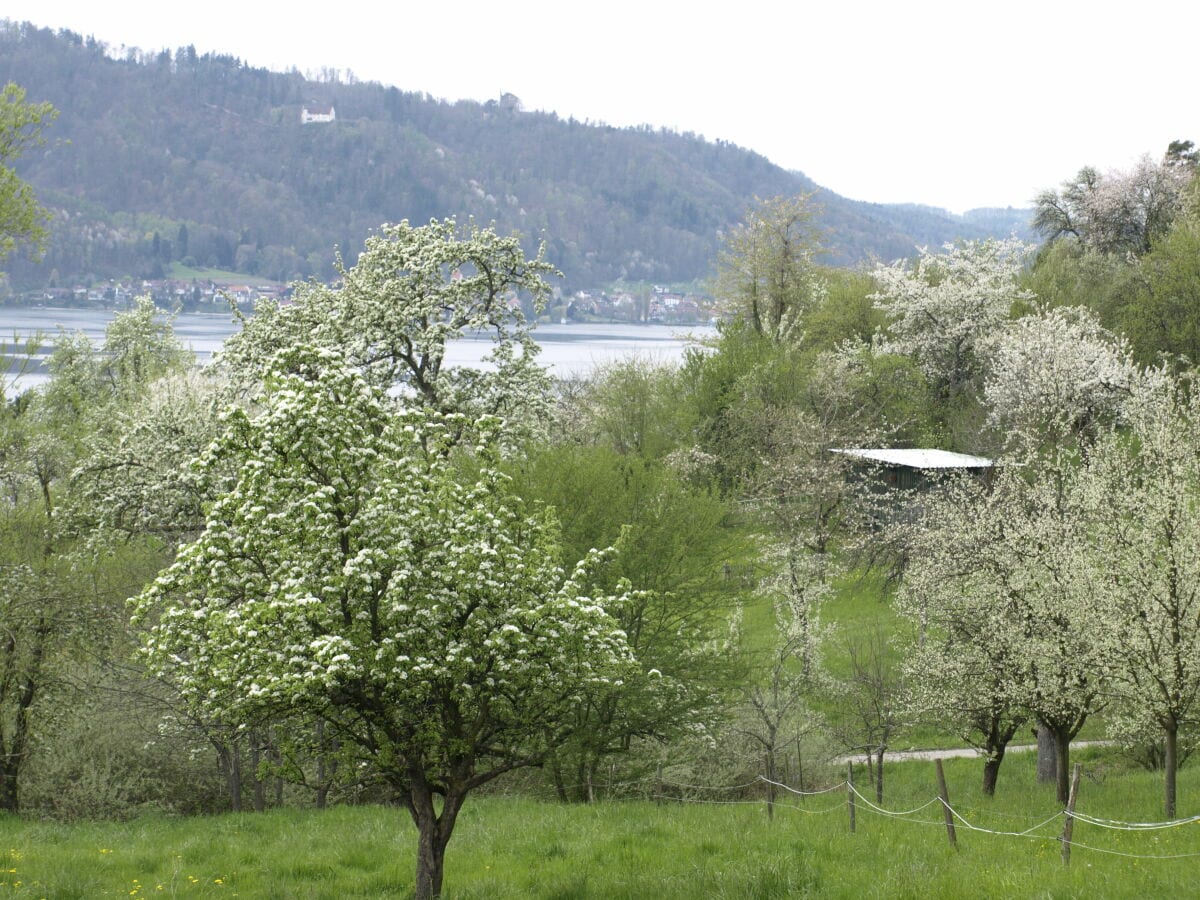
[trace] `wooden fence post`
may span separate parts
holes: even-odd
[[[856,819],[855,794],[853,780],[853,763],[848,761],[847,784],[847,788],[850,832],[854,833],[856,829]]]
[[[1080,782],[1081,770],[1081,764],[1077,762],[1074,766],[1067,808],[1065,812],[1065,818],[1061,840],[1062,844],[1062,861],[1064,866],[1069,866],[1070,862],[1072,836],[1073,832],[1074,814]]]
[[[951,846],[957,849],[956,836],[952,813],[948,796],[948,791],[944,774],[942,760],[938,757],[935,761],[939,792],[939,796],[943,805],[944,817],[948,838]]]

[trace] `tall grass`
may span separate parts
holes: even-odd
[[[516,798],[487,797],[469,801],[447,854],[447,898],[579,898],[960,897],[1149,897],[1190,891],[1200,853],[1200,825],[1189,824],[1159,831],[1112,831],[1077,822],[1072,866],[1062,867],[1058,839],[1062,823],[1051,786],[1035,784],[1032,757],[1006,760],[997,797],[988,800],[979,792],[980,762],[950,759],[945,765],[952,804],[960,814],[957,851],[949,846],[937,803],[905,817],[884,816],[859,802],[856,833],[849,833],[845,791],[781,801],[769,823],[763,803],[743,794],[712,792],[713,803],[612,802],[588,806],[569,806]],[[142,819],[123,824],[49,825],[12,818],[0,819],[0,896],[69,898],[178,896],[295,898],[402,897],[412,892],[414,833],[404,810],[364,807],[181,819]],[[1148,822],[1159,818],[1161,778],[1152,773],[1126,770],[1112,755],[1088,753],[1078,809],[1094,816]],[[932,763],[908,762],[890,766],[887,808],[914,810],[936,794]],[[1181,808],[1200,812],[1200,776],[1186,768],[1181,779]],[[1047,825],[1022,838],[971,829],[1023,832],[1045,819]]]

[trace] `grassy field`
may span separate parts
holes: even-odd
[[[979,794],[979,762],[953,759],[946,766],[952,805],[976,828],[1032,834],[1013,836],[975,831],[959,821],[957,851],[949,846],[935,796],[933,764],[911,762],[891,766],[886,807],[894,811],[924,807],[908,816],[885,816],[859,803],[857,833],[849,833],[845,790],[779,804],[772,824],[761,801],[713,791],[710,802],[607,802],[585,808],[496,796],[469,800],[447,854],[447,898],[595,898],[944,897],[1153,897],[1190,893],[1200,852],[1200,823],[1152,831],[1111,830],[1078,822],[1072,864],[1063,868],[1057,836],[1063,824],[1050,787],[1035,785],[1031,757],[1005,762],[998,797],[988,801]],[[396,808],[342,808],[325,811],[289,810],[186,820],[151,818],[125,823],[59,825],[0,818],[0,898],[195,897],[309,898],[402,897],[411,892],[414,834],[406,813]],[[1120,820],[1151,821],[1159,819],[1161,779],[1156,774],[1125,770],[1114,757],[1092,753],[1086,760],[1079,811]],[[1181,772],[1181,809],[1200,812],[1200,778],[1192,768]]]

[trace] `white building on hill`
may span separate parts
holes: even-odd
[[[302,124],[319,123],[329,123],[335,121],[336,115],[334,107],[303,107],[301,117]]]

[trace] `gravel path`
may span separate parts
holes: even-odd
[[[975,748],[951,748],[938,750],[888,750],[885,754],[885,762],[956,758],[982,757],[982,752]],[[840,765],[844,765],[850,762],[859,763],[865,761],[866,753],[861,753],[845,755],[835,758],[834,762]],[[1008,745],[1006,754],[1036,751],[1037,744]],[[1072,749],[1096,746],[1108,746],[1114,742],[1108,741],[1080,741],[1071,743]]]

